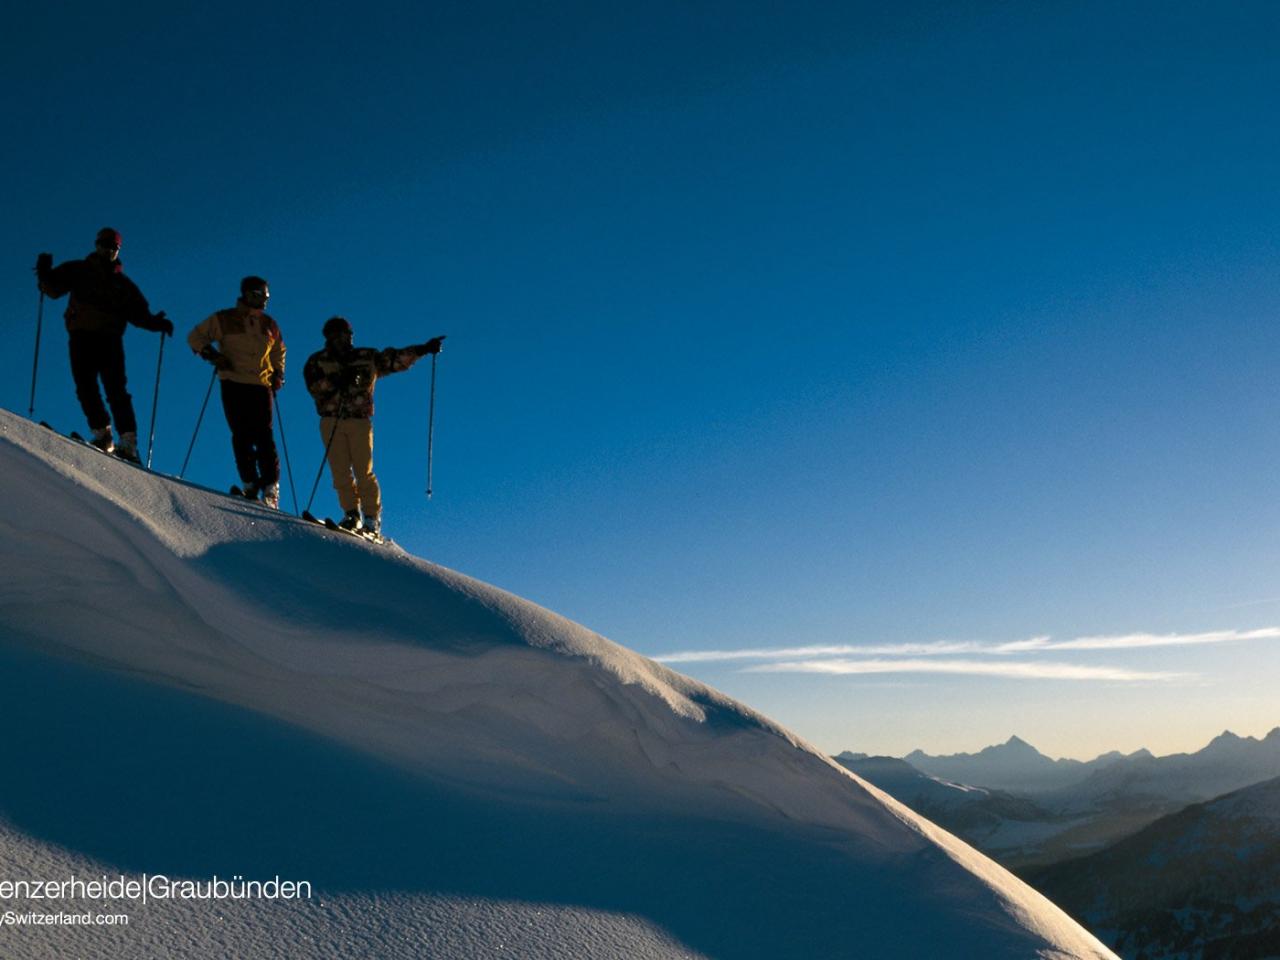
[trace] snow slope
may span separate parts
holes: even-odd
[[[48,956],[529,957],[1112,957],[1105,947],[1028,886],[761,715],[538,606],[452,571],[123,464],[0,411],[0,527],[5,573],[0,590],[0,880],[61,874],[282,877],[311,882],[312,900],[110,903],[131,916],[128,928],[0,928],[0,957]],[[0,913],[58,907],[0,899]]]

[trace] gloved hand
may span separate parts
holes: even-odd
[[[49,253],[40,253],[36,261],[35,272],[39,282],[44,282],[52,271],[53,263],[53,256]]]
[[[174,332],[174,324],[167,317],[165,311],[161,310],[151,316],[151,320],[154,325],[153,329],[165,335],[172,336]]]
[[[420,357],[429,354],[440,354],[442,347],[442,342],[446,336],[438,336],[424,343],[416,346],[411,349]]]
[[[284,383],[284,375],[280,372],[276,372],[271,375],[270,387],[273,392],[281,389]]]
[[[232,362],[229,358],[219,352],[212,345],[208,345],[200,351],[201,358],[211,363],[218,370],[226,370],[231,368]]]

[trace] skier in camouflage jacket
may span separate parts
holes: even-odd
[[[437,337],[422,344],[379,350],[353,347],[353,328],[344,317],[332,317],[324,324],[325,347],[308,358],[303,373],[305,383],[315,402],[320,421],[321,438],[325,442],[334,485],[344,515],[341,525],[352,530],[364,529],[377,535],[381,528],[381,493],[372,462],[373,435],[371,419],[374,412],[374,389],[378,377],[407,370],[423,356],[440,353],[443,337]]]

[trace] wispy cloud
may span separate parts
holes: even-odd
[[[1047,661],[1039,656],[1046,653],[1091,652],[1101,654],[1118,651],[1195,646],[1280,639],[1280,626],[1248,630],[1220,630],[1195,633],[1137,633],[1089,636],[1058,640],[1046,635],[1005,642],[949,641],[884,644],[834,644],[762,648],[682,651],[658,656],[657,660],[671,664],[741,662],[745,673],[795,673],[819,675],[935,674],[940,675],[1001,677],[1013,679],[1139,683],[1193,681],[1194,675],[1162,671],[1137,670],[1129,667]]]
[[[1280,638],[1280,628],[1269,627],[1250,631],[1226,630],[1189,634],[1152,634],[1142,633],[1108,636],[1091,636],[1056,642],[1044,637],[1042,644],[1035,641],[1023,641],[1019,651],[1034,650],[1064,651],[1069,650],[1115,650],[1160,647],[1193,646]],[[1019,644],[1004,645],[1011,650]]]
[[[1280,627],[1269,627],[1247,631],[1224,630],[1187,634],[1136,633],[1116,635],[1088,636],[1058,641],[1046,636],[996,643],[969,641],[947,641],[870,645],[840,644],[745,649],[684,651],[655,656],[658,661],[668,663],[686,663],[749,660],[768,660],[789,661],[828,657],[885,657],[1004,656],[1059,651],[1104,651],[1164,647],[1196,646],[1234,642],[1280,639]]]
[[[681,663],[742,660],[767,660],[831,656],[933,656],[982,653],[985,648],[980,643],[939,641],[939,642],[880,645],[819,645],[795,647],[689,651],[658,655],[654,659],[666,663]]]
[[[1187,675],[1178,673],[1139,671],[1123,668],[1047,662],[1015,662],[995,660],[945,660],[917,659],[896,660],[876,659],[818,659],[761,664],[745,668],[744,673],[803,673],[837,675],[920,673],[987,676],[1017,679],[1038,679],[1125,682],[1157,682],[1187,679]]]

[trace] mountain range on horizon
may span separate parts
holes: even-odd
[[[1128,754],[1112,750],[1087,761],[1066,758],[1052,759],[1018,736],[975,752],[931,756],[918,748],[901,759],[921,772],[954,782],[1029,795],[1053,793],[1081,783],[1092,776],[1121,764],[1117,770],[1099,779],[1096,788],[1084,792],[1104,793],[1107,783],[1122,779],[1121,769],[1133,777],[1159,778],[1164,771],[1176,771],[1182,775],[1199,770],[1218,771],[1224,779],[1207,784],[1207,791],[1193,799],[1207,799],[1280,773],[1280,765],[1269,773],[1280,760],[1280,727],[1274,728],[1262,738],[1239,736],[1227,729],[1198,751],[1157,756],[1143,748]],[[873,755],[844,750],[836,759],[863,760]],[[1235,769],[1245,782],[1230,783]],[[1220,790],[1221,782],[1230,784]]]
[[[1210,749],[1223,749],[1239,743],[1263,743],[1274,737],[1280,737],[1280,724],[1260,737],[1238,735],[1229,729],[1225,729],[1197,751],[1187,751],[1158,755],[1144,747],[1127,754],[1118,750],[1107,751],[1087,760],[1072,758],[1054,758],[1044,753],[1017,734],[1012,734],[1005,742],[989,745],[974,753],[960,752],[952,754],[930,754],[920,748],[915,749],[903,758],[918,757],[929,757],[935,760],[954,760],[977,757],[1005,751],[1015,754],[1034,754],[1057,764],[1078,764],[1089,765],[1110,759],[1146,755],[1158,757],[1187,756]]]
[[[1115,751],[1090,761],[1052,760],[1018,737],[975,753],[933,758],[917,750],[905,758],[876,758],[845,751],[834,759],[930,819],[954,831],[1013,870],[1040,867],[1103,848],[1192,803],[1204,802],[1280,775],[1280,728],[1260,739],[1224,732],[1197,752],[1156,757],[1144,749],[1125,756]]]
[[[1013,736],[1003,744],[989,746],[974,754],[963,753],[947,756],[931,756],[918,749],[903,758],[918,769],[930,774],[977,785],[1028,793],[1036,793],[1055,789],[1125,757],[1119,752],[1106,753],[1090,761],[1067,759],[1051,759],[1017,736]],[[1143,755],[1144,750],[1128,756]]]

